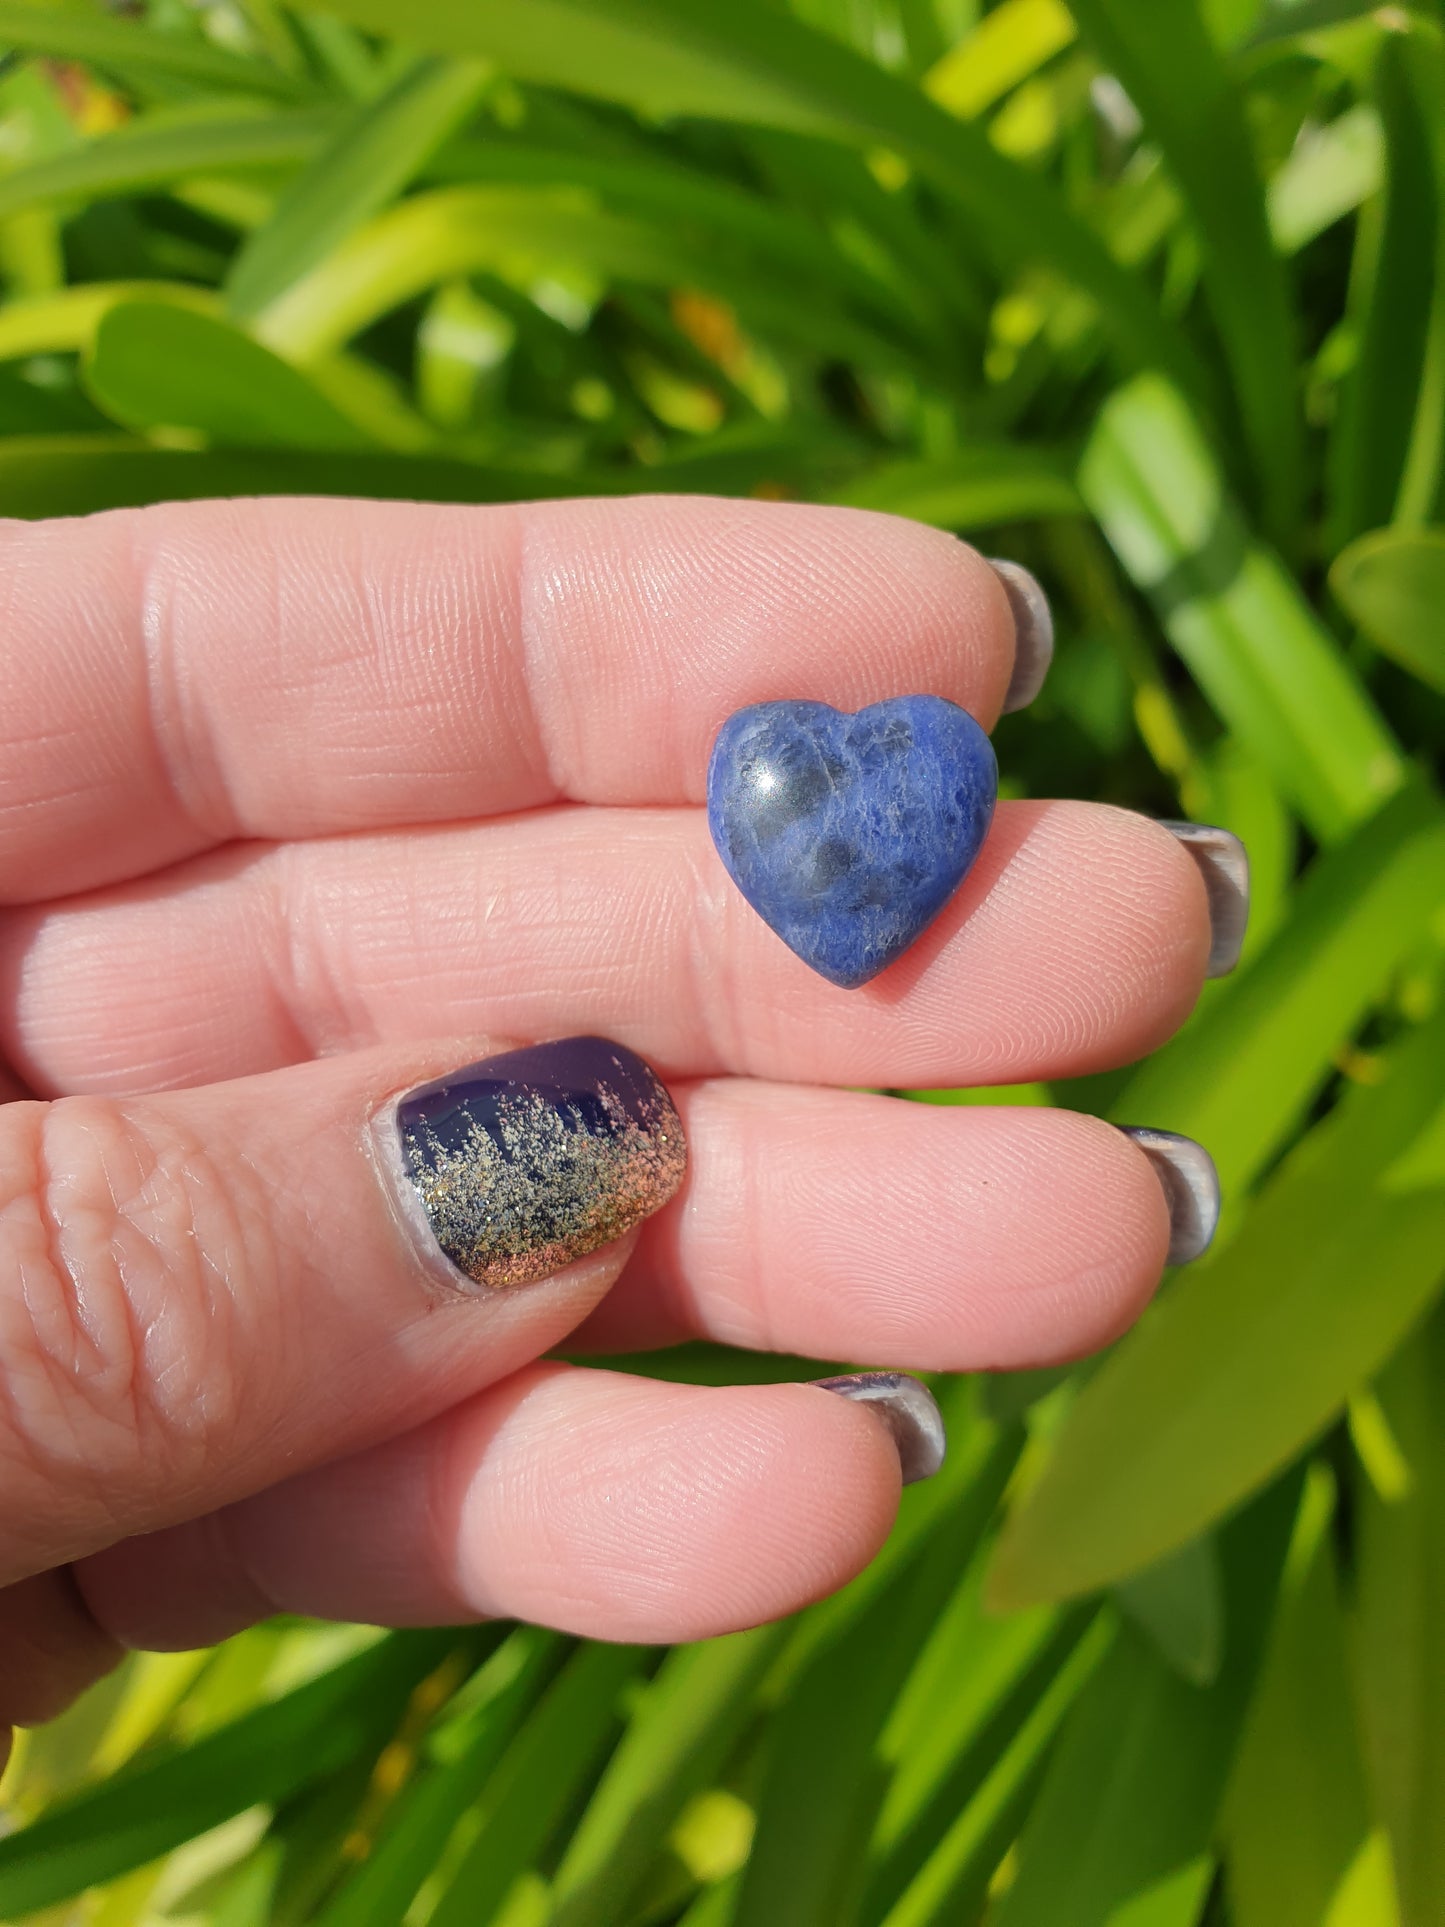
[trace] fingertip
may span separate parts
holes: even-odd
[[[897,1448],[874,1416],[842,1399],[819,1399],[808,1386],[698,1387],[627,1379],[618,1373],[571,1373],[534,1379],[489,1436],[459,1508],[456,1538],[457,1590],[476,1614],[536,1619],[589,1637],[646,1642],[704,1639],[776,1619],[832,1592],[865,1566],[885,1540],[897,1508],[901,1479]]]

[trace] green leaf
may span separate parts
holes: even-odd
[[[1114,1630],[1106,1614],[1097,1617],[1010,1738],[985,1780],[964,1806],[953,1810],[941,1841],[882,1919],[882,1927],[953,1927],[980,1917],[992,1881],[1018,1833],[1037,1791],[1059,1728],[1109,1650]]]
[[[643,1671],[649,1654],[636,1647],[587,1644],[578,1649],[503,1758],[483,1794],[476,1834],[429,1917],[429,1927],[476,1927],[491,1921],[515,1882],[531,1867],[594,1776],[599,1762],[620,1727],[623,1690]],[[365,1924],[382,1916],[367,1908],[346,1918]]]
[[[871,470],[831,496],[836,502],[885,511],[951,529],[982,528],[1002,523],[1082,514],[1083,505],[1062,461],[1018,444],[974,445],[951,460],[900,462]]]
[[[226,110],[149,115],[135,123],[60,156],[16,169],[0,177],[0,220],[23,209],[87,196],[99,198],[137,194],[196,176],[237,168],[288,166],[311,158],[338,123],[335,110],[325,106],[286,111],[239,113],[229,104]]]
[[[266,348],[220,320],[163,303],[128,302],[111,307],[100,321],[86,366],[86,382],[95,400],[118,422],[132,429],[190,429],[223,446],[366,450],[374,443],[315,386],[314,382]]]
[[[907,1677],[918,1642],[958,1582],[1017,1457],[1018,1440],[976,1419],[965,1437],[951,1440],[955,1493],[945,1518],[853,1621],[820,1645],[794,1675],[785,1700],[770,1721],[758,1800],[758,1827],[732,1919],[734,1927],[774,1927],[783,1918],[793,1927],[844,1927],[861,1917],[862,1877],[867,1846],[887,1784],[886,1766],[877,1753],[877,1732]]]
[[[1133,1574],[1225,1515],[1316,1437],[1378,1366],[1438,1290],[1445,1262],[1445,1157],[1437,1153],[1445,1088],[1445,1021],[1438,1020],[1394,1049],[1381,1084],[1359,1088],[1293,1152],[1224,1252],[1185,1274],[1088,1381],[1063,1422],[1041,1477],[1004,1527],[993,1574],[993,1598],[1007,1606],[1067,1597]]]
[[[1047,182],[1013,165],[997,152],[980,129],[954,120],[907,84],[761,0],[734,0],[722,9],[709,0],[491,0],[484,9],[462,0],[414,0],[407,22],[409,38],[441,51],[489,56],[514,77],[626,103],[654,114],[689,114],[891,148],[928,175],[1004,259],[1043,261],[1092,297],[1122,352],[1169,370],[1190,389],[1200,379],[1178,336],[1164,325],[1142,287],[1114,262],[1089,229],[1071,216]],[[377,30],[392,24],[389,0],[331,0],[330,10]]]
[[[989,12],[932,67],[923,84],[928,94],[948,111],[970,118],[979,114],[1036,72],[1043,64],[1075,40],[1077,31],[1073,17],[1060,0],[1005,0]]]
[[[342,1666],[188,1747],[143,1761],[0,1842],[0,1913],[12,1916],[49,1906],[149,1861],[256,1804],[276,1802],[342,1767],[358,1753],[379,1747],[398,1720],[415,1686],[458,1645],[456,1633],[396,1634]]]
[[[551,149],[495,139],[456,138],[422,172],[427,182],[485,182],[586,188],[595,192],[606,207],[647,216],[693,235],[719,240],[757,260],[785,270],[792,277],[804,276],[856,301],[908,334],[918,327],[919,309],[937,303],[933,272],[940,264],[931,256],[924,265],[859,260],[800,212],[725,180],[660,156],[626,159],[584,150]],[[897,228],[897,209],[888,210]]]
[[[694,1646],[675,1647],[645,1691],[572,1836],[555,1877],[549,1927],[605,1927],[627,1907],[685,1804],[719,1772],[746,1723],[756,1717],[755,1697],[761,1681],[793,1633],[781,1623]]]
[[[1445,410],[1445,59],[1436,30],[1418,22],[1380,36],[1375,79],[1386,149],[1385,194],[1380,228],[1362,224],[1357,245],[1363,260],[1356,277],[1362,309],[1358,362],[1343,392],[1330,460],[1334,546],[1400,516],[1416,522],[1430,519],[1440,483]]]
[[[1011,1806],[1022,1784],[1026,1759],[1016,1751],[1021,1737],[1032,1733],[1037,1742],[1039,1709],[1053,1706],[1050,1733],[1073,1695],[1111,1635],[1091,1612],[1042,1609],[1000,1618],[983,1607],[983,1582],[990,1547],[983,1547],[929,1633],[877,1741],[877,1756],[888,1771],[888,1783],[869,1847],[862,1915],[868,1921],[881,1919],[899,1905],[907,1915],[942,1883],[952,1891],[968,1866],[987,1854],[984,1840],[997,1820],[1003,1788],[1013,1789],[1003,1806]],[[1033,1746],[1025,1739],[1024,1756],[1034,1761]],[[1061,1704],[1060,1690],[1072,1681]]]
[[[1203,282],[1231,372],[1244,438],[1260,480],[1265,526],[1276,539],[1295,546],[1303,485],[1302,420],[1295,373],[1294,328],[1284,273],[1269,232],[1262,187],[1253,162],[1250,128],[1234,82],[1201,19],[1195,0],[1176,0],[1164,9],[1140,7],[1137,0],[1072,0],[1072,11],[1107,66],[1122,81],[1183,192],[1203,253]]]
[[[1267,204],[1270,227],[1275,245],[1282,253],[1295,253],[1378,191],[1384,176],[1384,136],[1377,111],[1368,103],[1357,103],[1323,126],[1305,128],[1290,154],[1268,183]]]
[[[1345,1628],[1330,1529],[1334,1514],[1334,1480],[1322,1466],[1311,1472],[1289,1556],[1265,1664],[1233,1774],[1222,1821],[1233,1927],[1319,1927],[1365,1840],[1370,1819],[1347,1665]]]
[[[1222,1579],[1215,1540],[1208,1535],[1191,1541],[1116,1587],[1115,1597],[1122,1611],[1151,1637],[1167,1661],[1190,1683],[1206,1687],[1217,1677],[1224,1646],[1224,1614]]]
[[[1389,1830],[1402,1920],[1408,1927],[1445,1918],[1445,1834],[1439,1819],[1445,1808],[1445,1467],[1445,1412],[1439,1391],[1445,1379],[1445,1311],[1440,1308],[1386,1367],[1377,1385],[1380,1404],[1410,1471],[1407,1490],[1384,1499],[1364,1477],[1356,1480],[1357,1575],[1354,1653],[1374,1808]]]
[[[1327,633],[1273,554],[1251,539],[1227,495],[1216,463],[1179,398],[1156,377],[1142,377],[1116,393],[1104,407],[1079,468],[1080,489],[1127,572],[1154,605],[1170,639],[1224,722],[1272,775],[1318,837],[1334,839],[1373,810],[1404,778],[1403,758],[1386,725]]]
[[[795,295],[785,298],[772,275],[754,274],[675,233],[605,209],[585,190],[495,186],[440,189],[410,197],[361,228],[291,286],[257,318],[257,334],[291,359],[305,361],[332,352],[380,317],[431,288],[486,269],[528,286],[559,266],[670,289],[690,285],[718,291],[767,328],[849,358],[886,365],[906,360],[906,349],[834,308],[799,308]]]
[[[233,262],[226,281],[225,300],[230,314],[246,320],[260,312],[364,220],[391,201],[474,107],[490,70],[476,62],[429,59],[410,67],[389,90],[346,120],[280,198],[271,220],[251,234]]]
[[[173,282],[93,282],[0,306],[0,361],[50,354],[71,353],[89,348],[101,319],[116,304],[133,300],[171,303],[205,313],[214,308],[214,298],[209,291]],[[17,438],[6,437],[7,447]]]
[[[1404,529],[1382,530],[1360,537],[1337,558],[1330,572],[1330,586],[1339,601],[1375,645],[1430,687],[1445,692],[1445,529]]]
[[[1262,1497],[1220,1536],[1228,1642],[1218,1681],[1205,1689],[1186,1682],[1143,1635],[1126,1626],[1085,1688],[1065,1725],[1040,1794],[1018,1846],[1017,1878],[1000,1899],[991,1927],[1187,1927],[1196,1923],[1210,1877],[1209,1850],[1233,1755],[1259,1665],[1299,1490],[1293,1478]]]
[[[521,1724],[557,1672],[570,1643],[558,1635],[520,1627],[488,1662],[500,1672],[496,1686],[472,1716],[461,1721],[462,1737],[452,1736],[447,1758],[425,1768],[393,1808],[384,1831],[362,1865],[318,1916],[322,1927],[370,1927],[370,1922],[402,1920],[415,1894],[433,1870],[454,1829],[487,1784]]]
[[[219,91],[293,100],[312,91],[296,77],[266,63],[224,50],[197,36],[163,32],[146,25],[113,19],[74,7],[28,4],[23,0],[0,0],[0,45],[59,59],[85,62],[122,78],[159,76]]]
[[[1398,969],[1427,938],[1445,890],[1445,819],[1431,793],[1413,784],[1345,843],[1317,858],[1293,898],[1288,918],[1246,971],[1224,987],[1186,1030],[1134,1072],[1110,1110],[1117,1122],[1146,1120],[1193,1136],[1213,1150],[1228,1206],[1249,1187],[1294,1132],[1334,1068],[1334,1061]]]

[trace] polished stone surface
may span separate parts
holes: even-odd
[[[750,706],[729,717],[715,741],[708,772],[708,821],[718,852],[745,898],[791,949],[827,980],[849,989],[865,983],[893,962],[938,914],[972,865],[987,833],[996,798],[997,768],[985,731],[962,709],[937,696],[912,694],[847,714],[815,701],[781,701]]]

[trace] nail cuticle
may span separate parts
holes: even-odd
[[[1169,1212],[1171,1232],[1167,1263],[1181,1266],[1203,1255],[1212,1241],[1219,1221],[1221,1198],[1217,1170],[1208,1152],[1196,1141],[1180,1134],[1148,1127],[1117,1126],[1120,1131],[1134,1142],[1149,1160],[1161,1184]]]
[[[1054,654],[1054,631],[1050,606],[1044,590],[1033,574],[1021,565],[1003,558],[987,558],[1007,594],[1015,624],[1015,653],[1012,674],[1001,706],[1004,714],[1026,707],[1039,694]]]
[[[373,1121],[373,1144],[398,1216],[435,1276],[438,1262],[461,1289],[511,1290],[540,1281],[623,1236],[673,1197],[685,1173],[686,1151],[681,1123],[664,1087],[644,1061],[624,1047],[599,1038],[570,1038],[488,1058],[392,1098]]]
[[[946,1452],[946,1435],[941,1413],[929,1390],[918,1378],[896,1371],[878,1371],[843,1375],[809,1382],[817,1388],[868,1406],[888,1431],[898,1452],[903,1484],[908,1485],[930,1478],[941,1468]]]
[[[1166,819],[1160,825],[1178,840],[1196,864],[1207,893],[1211,931],[1211,947],[1205,973],[1212,979],[1228,975],[1238,964],[1248,924],[1250,893],[1249,857],[1241,838],[1218,826]]]

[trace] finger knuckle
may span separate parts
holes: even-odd
[[[221,1174],[198,1136],[172,1120],[138,1119],[120,1102],[73,1097],[48,1104],[17,1104],[0,1111],[0,1449],[54,1492],[81,1487],[104,1502],[123,1531],[128,1508],[160,1482],[180,1492],[224,1443],[246,1395],[232,1367],[231,1327],[237,1316],[242,1277],[264,1266],[264,1220]]]

